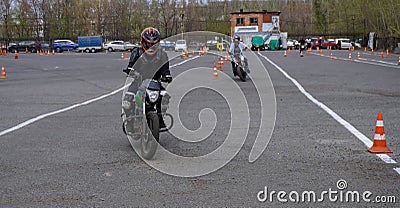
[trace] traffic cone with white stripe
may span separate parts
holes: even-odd
[[[360,57],[360,52],[358,52],[357,57],[359,60],[361,56]]]
[[[350,51],[348,58],[350,60],[352,60],[352,53]]]
[[[215,63],[214,62],[213,75],[213,79],[217,79],[218,77],[217,68]]]
[[[6,72],[4,66],[4,64],[2,64],[1,74],[1,78],[6,78]]]
[[[373,144],[373,146],[368,149],[368,151],[375,154],[386,153],[394,153],[386,146],[386,142],[384,130],[383,117],[381,112],[378,113],[378,114],[375,133]]]
[[[334,60],[332,52],[330,54],[330,60]]]

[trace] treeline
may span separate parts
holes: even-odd
[[[301,35],[312,34],[329,35],[364,36],[372,30],[381,36],[400,36],[400,0],[394,0],[267,0],[262,1],[250,0],[245,1],[233,0],[1,0],[0,10],[1,14],[0,21],[1,35],[3,39],[38,39],[51,40],[59,38],[75,39],[82,35],[101,35],[110,39],[121,39],[134,41],[144,27],[155,26],[162,32],[164,38],[185,31],[204,30],[218,32],[230,35],[230,12],[242,9],[246,11],[253,10],[281,11],[280,23],[282,31],[286,31],[291,35]]]

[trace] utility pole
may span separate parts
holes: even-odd
[[[180,14],[181,22],[181,38],[183,41],[184,37],[184,13],[182,13]]]

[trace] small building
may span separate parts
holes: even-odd
[[[261,11],[248,11],[246,12],[241,9],[239,12],[234,12],[230,13],[231,15],[231,34],[245,32],[274,32],[279,33],[280,29],[279,26],[279,21],[280,11],[274,12],[269,12],[265,10]]]
[[[273,12],[269,12],[265,10],[261,11],[243,11],[242,9],[238,12],[234,12],[230,13],[231,15],[231,33],[233,37],[236,34],[240,36],[245,44],[251,44],[251,37],[255,35],[262,36],[265,40],[269,38],[272,34],[280,34],[280,22],[279,24],[280,11]]]

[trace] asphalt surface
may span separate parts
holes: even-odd
[[[220,169],[204,176],[183,178],[164,174],[147,165],[136,153],[121,129],[121,91],[94,102],[43,118],[0,137],[0,207],[271,207],[374,207],[378,206],[399,207],[400,195],[400,173],[395,171],[400,165],[386,163],[376,156],[367,152],[367,147],[348,130],[319,106],[306,97],[287,77],[264,57],[276,64],[302,86],[310,94],[356,128],[372,141],[374,135],[377,113],[382,111],[388,147],[395,153],[389,155],[395,162],[400,162],[400,107],[400,67],[396,65],[398,60],[396,55],[380,58],[378,53],[361,52],[362,59],[356,59],[358,52],[353,52],[353,60],[348,60],[348,51],[332,51],[335,60],[329,60],[329,51],[323,51],[323,57],[317,51],[300,58],[298,51],[291,51],[285,58],[282,51],[262,51],[258,57],[268,72],[274,87],[276,98],[276,121],[271,140],[263,154],[253,163],[247,162],[260,125],[260,102],[255,85],[250,79],[246,83],[233,78],[246,97],[249,108],[250,120],[249,130],[244,145],[234,159]],[[127,65],[127,61],[121,61],[121,53],[94,54],[64,53],[47,56],[32,54],[20,54],[19,59],[15,61],[12,56],[0,57],[0,64],[4,64],[7,75],[7,79],[0,79],[0,133],[32,118],[108,94],[122,87],[126,79],[121,69]],[[214,130],[203,142],[189,143],[179,140],[169,133],[162,133],[160,144],[171,152],[184,156],[200,156],[211,152],[221,146],[228,132],[231,117],[228,104],[221,95],[208,89],[190,91],[181,101],[180,115],[183,123],[188,129],[195,130],[201,126],[198,116],[203,108],[213,109],[218,120]],[[338,190],[337,183],[341,179],[345,180],[348,186],[344,191],[372,192],[372,202],[378,196],[395,196],[397,203],[333,202],[326,196],[323,202],[278,202],[276,193],[280,191],[291,192],[314,191],[319,196],[323,191]],[[209,54],[186,62],[171,69],[173,76],[197,67],[209,67],[204,72],[212,78],[212,68],[215,56]],[[257,194],[265,188],[276,192],[272,201],[259,202]],[[222,68],[226,75],[233,77],[229,63]],[[181,58],[173,58],[170,65],[181,63]],[[169,51],[170,58],[178,54]],[[224,82],[220,73],[220,78],[213,81]]]

